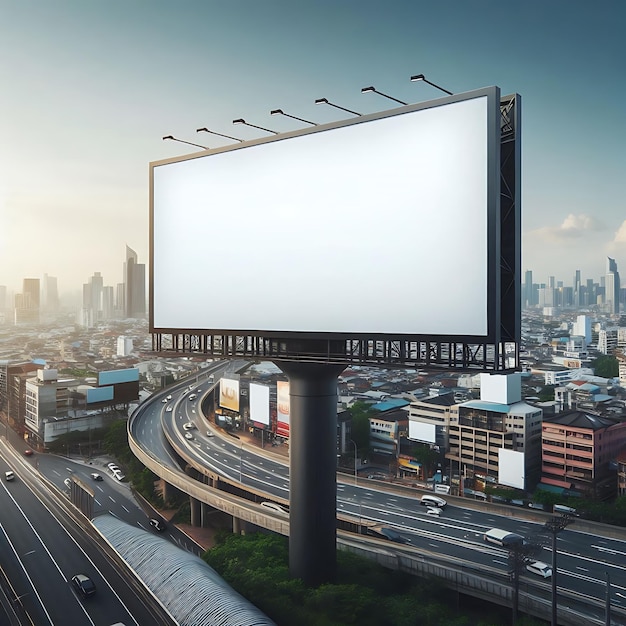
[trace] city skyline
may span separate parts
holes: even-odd
[[[620,32],[624,10],[618,0],[606,0],[592,6],[584,2],[472,3],[456,1],[440,7],[420,2],[303,2],[227,3],[190,1],[176,7],[163,2],[89,4],[68,0],[52,6],[39,0],[26,7],[14,2],[3,7],[0,46],[5,61],[0,69],[6,94],[0,103],[0,259],[0,284],[18,293],[25,278],[57,277],[59,295],[77,291],[89,276],[99,271],[109,285],[123,281],[119,261],[127,241],[148,264],[148,162],[193,152],[195,147],[161,139],[168,135],[213,148],[231,141],[195,130],[204,127],[245,140],[265,136],[264,131],[231,124],[235,117],[279,132],[303,127],[298,118],[324,123],[351,115],[313,102],[323,97],[354,112],[369,113],[396,106],[377,94],[360,92],[366,84],[409,103],[443,95],[427,83],[411,83],[408,77],[420,73],[454,94],[496,83],[504,93],[522,94],[522,274],[531,269],[535,282],[547,283],[550,275],[569,284],[576,271],[597,281],[603,274],[607,256],[626,268],[626,252],[624,127],[620,108],[626,88],[620,63],[626,53]],[[269,112],[279,108],[297,120]],[[506,25],[515,20],[515,33]]]

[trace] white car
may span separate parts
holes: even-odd
[[[526,564],[526,569],[530,572],[536,574],[544,578],[548,578],[552,576],[552,570],[551,566],[543,562],[539,561],[532,561]]]
[[[429,507],[426,511],[426,515],[438,517],[440,517],[441,514],[443,510],[437,507]]]
[[[125,479],[125,475],[118,469],[114,470],[112,470],[112,473],[115,478],[119,481],[121,482],[122,481]]]
[[[113,472],[113,471],[121,469],[114,463],[108,463],[107,466],[108,469]]]
[[[187,431],[192,430],[196,428],[196,425],[192,422],[188,422],[184,424],[183,425],[183,429]]]
[[[186,432],[184,435],[185,438],[189,440],[193,440],[194,438],[193,434],[190,432]]]

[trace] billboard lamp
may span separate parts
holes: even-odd
[[[244,140],[220,133],[208,129],[208,128],[204,127],[196,129],[196,132],[204,132],[229,139],[240,142],[243,142]]]
[[[376,93],[386,98],[396,102],[402,105],[407,105],[407,103],[405,102],[383,93],[377,90],[373,86],[369,86],[361,89],[361,93]]]
[[[326,104],[333,107],[343,111],[347,112],[356,116],[360,116],[363,115],[357,112],[335,104],[331,102],[325,98],[318,98],[313,102],[317,105],[322,104]]]
[[[231,122],[234,124],[241,124],[249,126],[260,130],[278,135],[279,133],[280,132],[276,131],[258,126],[248,123],[242,118],[237,118],[239,119],[235,119]]]
[[[453,95],[453,93],[437,85],[426,79],[422,73],[417,75],[411,76],[410,81],[413,82],[422,81],[449,95]]]
[[[270,111],[270,115],[282,115],[310,125],[317,126],[318,124],[296,116],[286,113],[281,109],[275,109]]]
[[[163,140],[170,140],[175,141],[186,144],[203,149],[203,150],[207,150],[211,149],[207,147],[202,145],[191,142],[176,138],[171,135],[162,137]]]

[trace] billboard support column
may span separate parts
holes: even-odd
[[[317,585],[328,582],[334,582],[336,575],[336,462],[337,412],[337,378],[346,366],[323,363],[281,362],[276,363],[289,378],[290,398],[290,517],[289,562],[291,577],[303,579],[307,585]]]

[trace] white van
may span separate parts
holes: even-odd
[[[427,494],[422,496],[420,501],[422,505],[441,509],[445,507],[448,503],[443,499],[434,495]]]
[[[13,481],[15,477],[14,472],[10,470],[5,472],[5,480],[8,481]]]
[[[485,541],[507,548],[516,544],[523,544],[524,538],[519,534],[495,528],[485,531],[484,538]]]

